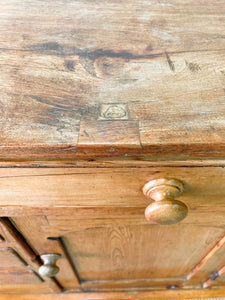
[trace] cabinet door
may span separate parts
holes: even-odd
[[[79,219],[75,219],[80,212],[78,207],[76,210],[71,209],[70,215],[19,217],[14,217],[13,221],[29,242],[40,254],[49,253],[59,253],[62,257],[58,262],[61,271],[56,275],[57,280],[67,289],[87,289],[94,290],[99,289],[106,290],[110,289],[117,290],[128,288],[163,289],[190,288],[201,288],[205,283],[205,287],[212,284],[207,280],[216,270],[220,270],[225,264],[225,255],[221,255],[225,249],[224,228],[212,226],[201,226],[193,224],[179,224],[164,226],[148,224],[135,224],[136,219],[126,218],[122,226],[120,220],[112,217],[110,225],[102,219],[98,219],[98,215],[104,215],[103,208],[95,208],[95,218],[92,214],[93,226],[88,223],[86,228],[79,228]],[[38,227],[38,240],[33,234]],[[92,211],[87,208],[86,217]],[[96,220],[99,225],[94,225]],[[85,208],[82,209],[85,214]]]

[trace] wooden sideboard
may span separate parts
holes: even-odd
[[[176,299],[225,296],[225,76],[225,5],[223,0],[204,1],[166,0],[91,1],[87,0],[24,0],[10,0],[1,2],[0,17],[0,261],[0,299],[75,299],[147,299]]]

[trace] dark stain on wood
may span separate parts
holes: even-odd
[[[169,285],[168,284],[167,289],[172,290],[176,290],[180,288],[176,285]]]
[[[80,60],[79,60],[83,67],[88,73],[89,74],[94,77],[98,77],[99,78],[96,73],[95,70],[95,68],[92,60],[85,58],[80,58]]]
[[[67,110],[68,108],[62,105],[56,104],[51,102],[46,99],[43,99],[39,97],[35,96],[31,96],[29,97],[37,101],[38,102],[54,107],[58,109]]]
[[[70,71],[74,71],[74,61],[70,60],[65,60],[65,64],[66,68]]]
[[[168,53],[166,51],[165,53],[168,64],[170,68],[173,72],[175,71],[175,67],[174,64],[170,58]]]
[[[49,125],[58,128],[55,130],[59,131],[67,132],[71,130],[76,132],[79,130],[78,125],[81,119],[84,120],[97,120],[99,113],[99,108],[97,104],[92,105],[90,104],[82,105],[82,103],[78,103],[77,99],[71,99],[63,98],[59,99],[51,98],[47,99],[33,95],[28,96],[34,100],[43,105],[42,111],[45,113],[38,113],[34,115],[29,116],[30,119],[34,119],[37,124]],[[71,125],[71,119],[75,121]]]
[[[84,131],[83,131],[86,136],[89,137],[89,135],[85,129]]]
[[[219,276],[219,272],[217,271],[216,271],[210,275],[209,278],[211,281],[215,281]]]
[[[195,73],[201,70],[200,66],[196,63],[194,63],[190,62],[190,63],[187,61],[185,61],[186,65],[189,69],[191,72]]]
[[[48,240],[54,240],[52,241],[59,240],[59,237],[47,237]]]
[[[63,98],[59,101],[58,99],[57,101],[52,99],[51,100],[47,99],[45,99],[32,95],[29,96],[29,97],[36,101],[58,109],[60,110],[69,111],[74,111],[79,112],[79,109],[81,114],[85,111],[85,107],[78,104],[76,99],[63,99]]]
[[[114,50],[102,49],[102,48],[91,51],[88,49],[82,49],[75,47],[67,46],[63,46],[58,43],[54,42],[48,42],[50,43],[46,43],[34,44],[30,46],[30,49],[37,52],[51,55],[55,55],[65,57],[75,55],[79,56],[81,58],[86,58],[94,61],[95,60],[103,57],[116,58],[121,58],[126,60],[137,59],[146,59],[158,57],[162,55],[160,52],[160,54],[136,55],[131,53],[127,51],[123,51],[115,52]]]
[[[145,50],[148,51],[152,51],[153,50],[151,45],[148,45]]]

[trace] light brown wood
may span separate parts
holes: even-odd
[[[2,276],[2,291],[8,291],[9,293],[25,291],[27,292],[32,290],[34,287],[34,291],[39,290],[39,293],[53,291],[58,292],[62,290],[62,286],[54,278],[45,280],[38,275],[38,269],[41,263],[37,255],[24,238],[17,230],[10,221],[10,220],[4,217],[5,218],[0,218],[0,224],[5,241],[11,251],[10,256],[11,264],[7,261],[4,269],[4,262],[2,265],[3,268],[2,271],[7,271],[10,273],[9,274],[5,273],[7,277]],[[21,276],[23,276],[23,272],[25,272],[24,281],[21,279],[17,285],[17,277],[13,278],[18,273],[19,275],[21,271]],[[18,270],[18,258],[20,262],[20,267]],[[4,254],[5,248],[1,248]],[[31,281],[33,280],[33,286],[29,280]],[[34,286],[37,284],[38,279],[38,287]],[[17,265],[15,262],[15,257],[17,261]],[[27,283],[27,275],[29,279]],[[23,267],[21,269],[21,262]],[[12,262],[12,257],[14,259]],[[37,277],[36,282],[35,277]]]
[[[177,179],[169,178],[161,178],[150,181],[144,185],[143,190],[144,195],[149,198],[156,201],[156,202],[149,205],[145,210],[145,216],[147,220],[157,224],[166,225],[174,224],[179,222],[184,219],[187,215],[188,209],[186,205],[180,201],[173,199],[181,195],[183,191],[183,183]]]
[[[34,217],[14,217],[13,220],[19,229],[30,243],[41,253],[50,251],[50,246],[51,240],[47,240],[48,236],[55,238],[61,236],[64,246],[68,252],[76,271],[75,277],[78,276],[82,289],[119,291],[125,288],[166,289],[171,287],[201,288],[201,284],[214,270],[212,263],[203,272],[199,269],[193,281],[188,282],[188,275],[195,266],[211,251],[224,235],[224,228],[206,226],[180,224],[160,227],[153,225],[128,224],[122,227],[119,220],[115,219],[115,222],[109,224],[105,227],[100,226],[94,227],[90,225],[83,228],[79,228],[80,219],[73,219],[73,215],[67,217],[58,215],[57,217],[47,216],[48,222],[40,223],[40,216]],[[68,286],[72,287],[72,278],[74,278],[74,274],[69,275],[67,270],[62,269],[61,276],[67,278],[68,283],[71,282]],[[31,234],[36,231],[34,227],[39,228],[38,238]],[[96,218],[100,217],[96,214]],[[76,289],[79,287],[74,285]]]
[[[186,0],[128,0],[123,2],[116,0],[97,1],[69,0],[23,1],[10,0],[1,2],[0,26],[0,217],[0,258],[3,262],[0,268],[0,293],[15,293],[30,292],[34,293],[57,292],[63,289],[79,291],[79,294],[55,296],[73,298],[77,296],[90,299],[153,299],[181,297],[219,296],[225,283],[224,267],[225,199],[224,81],[225,47],[224,1]],[[165,188],[161,189],[159,203],[152,203],[142,194],[142,187],[149,181],[173,176],[184,183],[184,191],[178,200],[164,198]],[[41,262],[39,257],[48,253],[58,253],[62,256],[58,263],[60,271],[52,280],[38,277],[37,272]],[[161,215],[153,218],[149,210],[156,206]],[[163,227],[152,223],[175,223],[183,219],[181,223]],[[136,293],[144,289],[148,290],[163,289],[163,293],[159,292]],[[144,217],[145,208],[149,204],[146,215],[151,221],[147,222]],[[201,290],[210,286],[218,290]],[[127,291],[135,294],[119,293],[115,291]],[[97,294],[82,293],[92,290]],[[99,290],[109,292],[99,295]]]
[[[26,262],[19,256],[17,252],[16,252],[10,247],[6,247],[2,248],[1,246],[0,251],[0,260],[1,262],[0,269],[22,269],[26,267],[24,266],[27,266]]]
[[[84,281],[81,285],[84,290],[97,291],[117,292],[127,290],[131,292],[145,290],[145,291],[162,290],[166,291],[175,289],[176,290],[183,287],[183,278],[171,278],[173,277],[168,278],[164,277],[165,278],[159,278],[127,279],[109,280],[88,281]],[[198,287],[196,283],[195,288],[201,288],[201,284]]]
[[[39,283],[39,284],[43,281],[31,270],[17,270],[19,271],[11,270],[0,270],[0,281],[3,288],[4,289],[5,289],[4,285],[8,285],[12,284],[12,288],[13,290],[13,285],[19,285],[34,284]],[[9,292],[13,292],[10,290],[9,288]]]
[[[104,293],[98,292],[92,293],[88,292],[84,293],[75,293],[53,294],[36,295],[34,294],[28,295],[22,294],[24,295],[12,295],[14,296],[6,295],[0,295],[0,300],[10,299],[21,300],[30,300],[32,296],[32,300],[75,300],[73,299],[80,300],[135,300],[150,300],[148,299],[161,300],[170,299],[172,300],[177,299],[190,299],[194,300],[203,299],[210,300],[217,299],[217,297],[222,297],[218,299],[223,299],[225,291],[225,289],[222,288],[218,290],[179,290],[161,291],[133,292],[135,293],[120,292],[114,293],[110,292]]]
[[[211,274],[209,278],[203,283],[203,287],[206,288],[213,286],[214,288],[216,287],[220,287],[224,286],[225,276],[224,277],[225,271],[225,267],[222,267],[221,269]]]
[[[196,157],[191,158],[187,157],[183,158],[182,160],[175,156],[170,159],[163,157],[159,158],[154,156],[148,157],[147,156],[138,158],[138,159],[134,156],[128,156],[130,157],[119,158],[121,157],[101,158],[85,158],[77,160],[46,161],[42,160],[29,161],[0,161],[0,168],[30,168],[34,169],[45,168],[88,168],[121,168],[125,167],[146,168],[155,166],[161,167],[166,166],[173,167],[177,166],[178,167],[195,167],[199,166],[200,167],[225,166],[225,160],[221,158],[216,158],[212,159],[206,158],[202,158],[200,159]]]
[[[1,128],[1,142],[0,153],[1,159],[63,159],[122,156],[133,155],[140,157],[144,155],[162,157],[223,157],[225,152],[224,135],[224,48],[224,4],[222,0],[217,0],[210,2],[177,0],[172,3],[167,0],[162,2],[129,0],[122,4],[117,1],[95,2],[67,1],[66,5],[60,0],[47,2],[48,10],[38,1],[26,2],[22,5],[20,0],[13,0],[2,4],[0,28],[1,104],[4,109],[0,122]]]
[[[0,169],[0,178],[1,186],[0,193],[1,207],[14,206],[35,207],[39,208],[50,207],[72,207],[95,206],[118,206],[145,207],[149,202],[142,192],[142,188],[147,181],[163,177],[174,177],[184,182],[184,193],[178,198],[189,207],[190,212],[198,208],[219,209],[223,210],[224,202],[224,182],[225,172],[223,166],[219,167],[185,167],[181,168],[177,167],[156,167],[140,169],[136,168],[115,168],[112,170],[105,168],[96,169],[82,168],[72,169],[68,168],[26,169],[21,168],[9,169]],[[104,186],[104,194],[102,189]]]
[[[181,249],[180,257],[182,260],[184,252],[184,247],[187,251],[187,244],[194,246],[193,255],[196,255],[197,245],[201,248],[202,253],[199,258],[203,257],[204,264],[200,263],[200,267],[194,272],[198,271],[191,282],[183,282],[183,285],[189,288],[197,283],[201,282],[223,264],[224,260],[224,247],[219,251],[223,244],[224,239],[222,235],[224,234],[224,227],[223,225],[219,231],[219,226],[210,227],[205,226],[204,233],[211,232],[211,237],[207,236],[203,237],[202,231],[204,227],[200,228],[198,223],[194,226],[177,226],[178,234],[174,227],[169,230],[169,228],[161,229],[161,235],[156,225],[152,229],[153,234],[146,234],[146,240],[144,239],[147,249],[154,249],[160,253],[158,253],[161,261],[161,253],[158,247],[157,239],[159,234],[159,238],[158,242],[161,243],[165,238],[165,247],[162,246],[162,252],[165,252],[164,248],[167,248],[167,243],[171,243],[171,247],[177,248],[178,241],[178,237],[182,237],[184,239],[181,243],[182,251]],[[81,250],[83,250],[85,244],[88,245],[88,240],[92,251],[93,246],[90,238],[86,231],[81,229],[79,226],[81,216],[85,218],[86,214],[85,209],[83,214],[74,219],[74,215],[66,216],[48,216],[49,222],[43,222],[44,220],[40,223],[41,217],[27,217],[13,218],[21,231],[34,247],[40,249],[40,254],[44,250],[48,252],[56,250],[56,241],[47,240],[48,235],[49,236],[57,237],[57,235],[65,235],[66,233],[74,230],[78,232],[71,235],[71,241],[74,240],[76,250],[78,241],[77,236],[82,235],[84,243],[81,243]],[[167,281],[147,280],[139,280],[127,282],[106,282],[86,283],[83,287],[113,288],[118,290],[124,286],[129,287],[134,286],[138,288],[146,286],[155,287],[167,288],[172,282],[177,284],[177,281],[171,278]],[[63,268],[64,262],[60,267],[64,271],[60,274],[69,288],[78,286],[71,282],[74,274],[69,275],[68,270]],[[94,232],[99,233],[99,238],[102,238],[104,230],[100,228],[93,228]],[[88,229],[90,236],[92,236],[90,229],[93,225],[94,218],[89,226],[88,223],[83,229]],[[174,253],[174,249],[168,249],[168,261],[172,262],[171,259],[171,253]],[[115,219],[116,222],[113,223],[115,230],[121,225],[120,221]],[[108,230],[104,232],[112,231],[112,223],[107,223]],[[131,223],[128,218],[127,226],[127,230],[131,231]],[[140,225],[136,227],[141,237],[143,234]],[[43,228],[35,235],[34,236],[35,228]],[[149,235],[152,239],[153,245],[149,247]],[[216,212],[212,211],[212,217],[215,221]],[[205,239],[205,243],[203,247],[199,243]],[[128,244],[127,251],[134,248]],[[49,223],[54,230],[48,230]],[[193,236],[194,232],[199,233],[198,237]],[[193,263],[193,267],[195,267],[195,263],[192,259],[189,263]],[[140,253],[142,253],[142,247],[138,246]],[[193,242],[188,242],[191,237],[193,238]],[[103,209],[103,214],[105,213],[107,219],[107,213]],[[216,238],[215,233],[218,232],[218,239]],[[174,240],[172,244],[171,237],[174,236]],[[175,262],[177,258],[177,254],[174,255]],[[191,278],[190,273],[188,274],[187,279]],[[104,247],[99,246],[102,252]],[[93,256],[87,257],[90,261]],[[99,214],[94,216],[99,219]],[[137,238],[133,237],[134,241],[138,240]],[[105,237],[102,241],[108,241]],[[165,265],[168,264],[165,257]],[[79,258],[76,258],[76,265]],[[142,257],[145,261],[146,256]],[[93,208],[93,212],[97,211]],[[105,224],[103,220],[101,224]],[[67,248],[71,251],[71,247]],[[149,255],[153,255],[152,251]],[[133,228],[134,228],[135,223],[134,221]],[[96,242],[98,245],[98,238]],[[50,246],[52,242],[54,245]],[[216,252],[218,249],[218,255]],[[208,248],[207,251],[206,244]]]
[[[99,207],[93,206],[88,207],[84,206],[78,207],[63,207],[63,211],[61,207],[42,208],[28,207],[21,208],[23,207],[12,206],[8,207],[4,207],[1,211],[1,215],[7,215],[11,217],[20,216],[26,217],[33,215],[33,218],[47,216],[48,221],[53,225],[57,226],[57,231],[54,229],[54,234],[49,234],[49,236],[54,235],[56,231],[58,234],[64,230],[69,230],[67,224],[67,220],[69,220],[73,230],[78,230],[93,227],[102,226],[109,226],[113,224],[130,225],[146,224],[146,220],[143,217],[145,207],[133,207],[97,206]],[[188,218],[182,221],[185,224],[197,224],[202,226],[219,227],[223,228],[225,225],[224,217],[225,211],[225,207],[221,205],[213,208],[208,205],[197,205],[197,203],[189,213]],[[110,214],[110,219],[108,218],[108,214]],[[87,219],[87,213],[89,218]]]
[[[192,226],[174,227],[170,229],[139,225],[135,226],[114,227],[104,229],[100,228],[65,234],[64,239],[66,244],[73,254],[73,259],[78,269],[81,278],[85,280],[103,280],[139,278],[185,277],[191,270],[191,265],[195,265],[205,254],[215,243],[223,231],[221,230],[217,231],[217,238],[215,229],[205,228],[200,228]],[[205,245],[210,239],[211,245]],[[71,249],[76,249],[76,253]]]
[[[146,208],[145,213],[146,220],[152,222],[150,223],[154,223],[162,225],[168,225],[175,224],[181,221],[187,216],[188,210],[187,206],[182,202],[177,200],[163,200],[161,201],[152,203]]]
[[[202,284],[204,288],[210,287],[211,286],[216,287],[220,287],[224,286],[225,281],[224,272],[225,257],[224,252],[225,248],[224,241],[224,237],[222,237],[222,238],[211,250],[207,255],[200,263],[201,272],[194,272],[193,277],[194,278],[189,281],[192,282],[200,279],[201,274],[205,274],[210,270],[211,270],[207,277]],[[192,275],[192,273],[189,274]]]
[[[220,250],[220,248],[224,246],[225,240],[225,235],[210,251],[193,269],[189,274],[188,276],[188,280],[192,278],[199,270],[205,266],[209,260],[210,259],[216,254],[216,252]]]
[[[49,224],[47,218],[44,216],[37,216],[39,217],[32,216],[28,216],[20,219],[21,222],[15,218],[11,219],[12,222],[23,235],[32,247],[40,255],[50,253],[57,253],[61,255],[61,258],[56,262],[60,270],[55,277],[57,282],[61,284],[63,288],[70,290],[72,289],[76,290],[80,290],[80,285],[79,278],[76,276],[75,271],[63,246],[60,239],[48,239],[53,236],[47,234],[50,233],[45,229]],[[48,278],[44,277],[47,282]],[[61,233],[56,237],[58,237],[63,233]]]
[[[38,281],[35,276],[29,273],[18,273],[15,275],[11,276],[10,272],[8,273],[3,276],[4,280],[5,280],[7,276],[8,280],[5,282],[9,284],[3,284],[0,288],[0,298],[1,296],[3,300],[6,295],[12,295],[12,300],[15,295],[23,293],[27,295],[31,293],[40,294],[50,293],[51,291],[48,286]],[[23,276],[19,279],[18,278],[19,276]],[[13,283],[13,282],[17,282],[18,283],[14,284]]]

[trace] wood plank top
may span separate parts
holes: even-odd
[[[77,158],[129,156],[174,157],[186,158],[193,157],[223,157],[225,153],[225,35],[225,8],[223,0],[206,1],[162,0],[130,0],[123,2],[117,0],[95,1],[50,0],[40,1],[29,0],[22,3],[18,0],[8,0],[1,4],[0,19],[0,160],[68,159]]]

